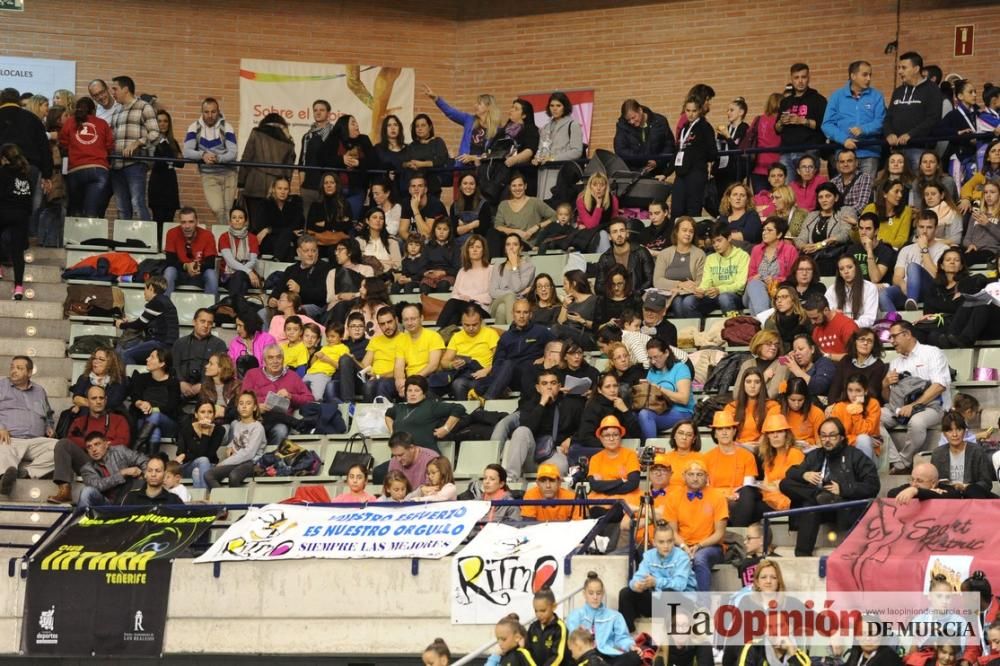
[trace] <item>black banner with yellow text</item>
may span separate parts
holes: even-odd
[[[128,512],[94,509],[90,514],[77,517],[34,555],[29,563],[21,648],[28,655],[70,656],[159,656],[162,650],[173,557],[179,556],[209,528],[216,517],[214,511],[191,507],[163,507]]]

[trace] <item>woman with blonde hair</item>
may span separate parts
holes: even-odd
[[[423,91],[426,96],[431,99],[447,118],[458,124],[463,126],[463,133],[460,141],[458,154],[455,160],[456,164],[476,163],[486,153],[488,146],[500,125],[500,110],[493,95],[487,94],[480,94],[475,102],[472,113],[465,112],[452,107],[441,97],[435,94],[429,86],[425,85]]]
[[[62,106],[68,114],[72,115],[75,111],[75,107],[77,99],[75,93],[66,89],[58,89],[53,93],[52,100],[52,106]]]
[[[50,106],[48,98],[43,95],[35,94],[30,97],[25,104],[25,109],[31,112],[39,118],[44,124]]]
[[[773,206],[773,215],[780,217],[787,222],[786,236],[792,239],[796,238],[800,232],[809,214],[806,210],[798,206],[794,192],[789,186],[783,185],[774,189],[771,194]]]
[[[749,344],[750,356],[740,367],[740,378],[747,369],[755,368],[760,371],[764,379],[768,398],[775,399],[780,395],[780,387],[788,378],[788,373],[785,367],[779,360],[784,353],[785,348],[779,335],[775,330],[761,330],[752,337]],[[742,385],[738,378],[737,385]]]
[[[608,177],[603,172],[596,172],[591,175],[576,202],[577,216],[577,227],[586,229],[606,228],[612,218],[618,216],[619,204],[617,196],[612,193]]]

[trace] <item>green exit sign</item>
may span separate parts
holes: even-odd
[[[0,0],[0,11],[24,11],[24,0]]]

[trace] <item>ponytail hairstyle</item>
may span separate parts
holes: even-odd
[[[527,639],[527,633],[524,627],[521,623],[519,617],[516,613],[510,613],[497,622],[497,627],[504,626],[510,629],[513,633],[515,635],[523,639]]]
[[[537,601],[544,600],[549,603],[553,605],[556,603],[556,598],[550,587],[547,586],[534,593],[533,600]]]
[[[985,573],[981,570],[976,570],[967,579],[962,582],[961,589],[962,592],[979,592],[981,605],[984,609],[992,602],[992,587]]]
[[[449,648],[444,639],[437,637],[425,648],[424,652],[431,652],[439,657],[444,657],[450,661],[451,659],[451,653]]]

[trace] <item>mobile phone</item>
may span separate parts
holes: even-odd
[[[778,360],[779,364],[784,365],[788,365],[789,361],[788,357],[786,356],[782,356],[778,358]]]

